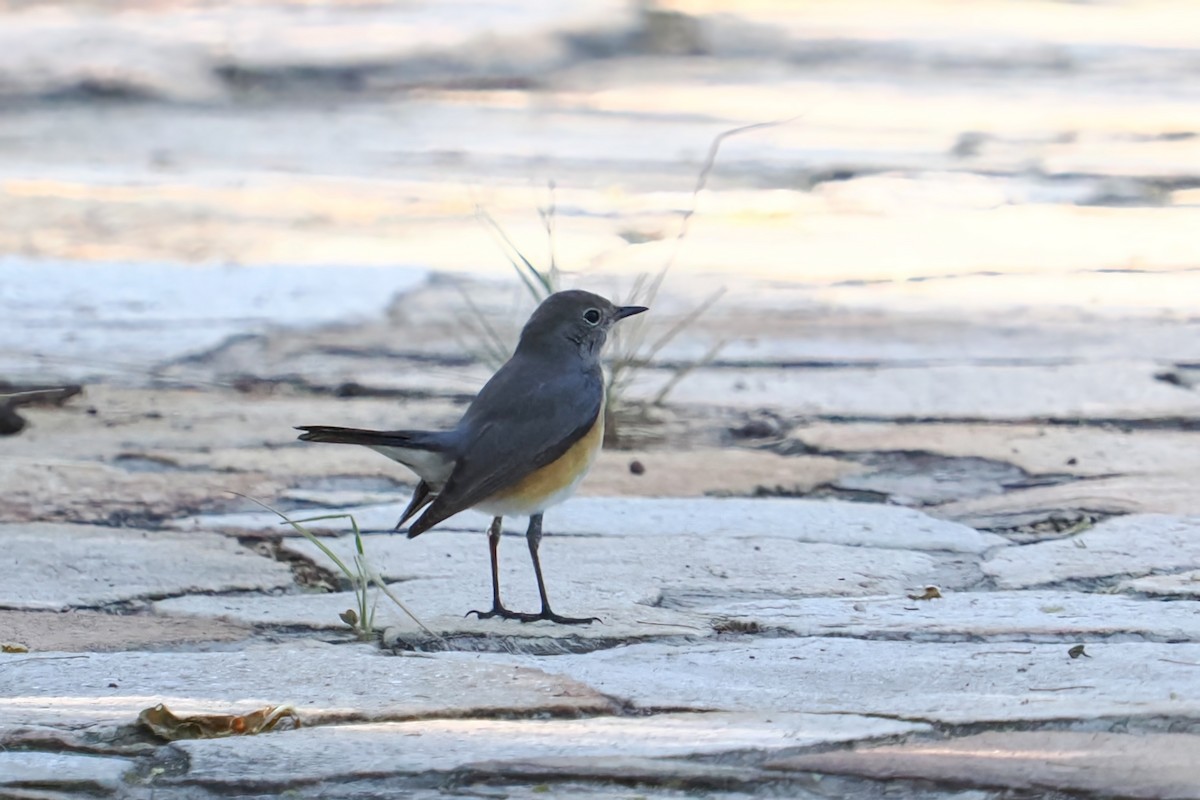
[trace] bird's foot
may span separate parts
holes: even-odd
[[[490,611],[474,610],[470,610],[463,617],[469,617],[474,614],[480,620],[495,618],[518,620],[522,620],[529,615],[512,611],[496,603]]]
[[[543,608],[542,612],[538,614],[523,615],[522,622],[529,622],[545,620],[564,625],[586,625],[596,622],[598,623],[603,622],[597,617],[587,617],[577,618],[558,615],[548,608]]]
[[[510,620],[517,620],[523,623],[535,622],[544,620],[566,625],[583,625],[602,621],[597,617],[576,618],[562,616],[545,607],[540,613],[528,613],[512,611],[500,605],[494,605],[490,611],[470,610],[465,616],[475,615],[480,620],[498,618]]]

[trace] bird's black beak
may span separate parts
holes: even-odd
[[[628,317],[648,311],[649,309],[643,306],[625,306],[621,307],[618,307],[615,317],[618,321]]]

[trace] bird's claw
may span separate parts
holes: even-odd
[[[497,605],[488,611],[474,610],[468,611],[464,616],[468,617],[473,614],[480,620],[496,618],[519,621],[523,623],[529,623],[543,620],[565,625],[584,625],[602,621],[597,617],[575,618],[562,616],[545,607],[540,613],[526,613],[512,611],[502,606]]]

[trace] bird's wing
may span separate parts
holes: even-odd
[[[443,489],[425,512],[409,529],[409,536],[415,536],[453,515],[518,482],[533,472],[557,460],[593,428],[602,409],[604,390],[600,370],[580,371],[576,365],[546,376],[546,369],[537,369],[533,375],[518,362],[510,362],[490,380],[463,418],[462,443],[463,451]]]

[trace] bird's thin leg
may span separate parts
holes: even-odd
[[[496,516],[489,527],[488,538],[490,554],[493,600],[493,605],[490,611],[484,611],[474,610],[467,612],[467,616],[474,614],[480,619],[486,619],[496,617],[507,619],[519,619],[524,620],[528,615],[510,611],[503,606],[500,597],[499,576],[498,549],[502,533],[502,517]]]
[[[597,617],[577,618],[563,617],[553,612],[549,603],[539,557],[539,547],[542,536],[542,523],[543,515],[539,513],[531,516],[529,526],[527,530],[527,542],[538,586],[541,603],[541,613],[534,615],[521,615],[521,621],[526,622],[541,620],[547,620],[561,624],[588,624],[601,621]]]
[[[493,519],[488,531],[493,599],[493,612],[503,608],[500,595],[499,576],[498,549],[502,533],[502,517],[496,515]]]

